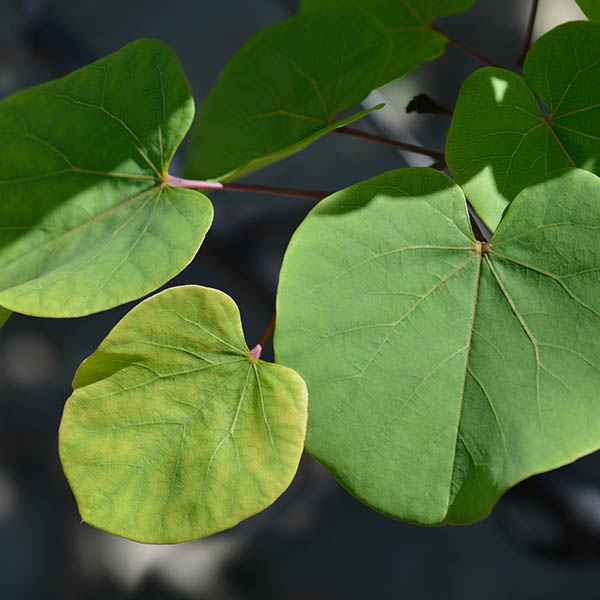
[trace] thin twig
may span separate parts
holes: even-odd
[[[522,52],[517,61],[519,68],[523,66],[525,58],[528,52],[531,45],[533,31],[538,5],[538,0],[533,0],[526,33],[525,39]]]
[[[224,190],[275,195],[290,197],[304,198],[314,200],[320,200],[333,192],[303,190],[252,184],[234,183],[224,183],[216,181],[192,180],[169,176],[165,182],[175,187],[179,187],[188,189],[209,190]]]
[[[262,347],[264,347],[274,330],[275,326],[276,318],[276,313],[274,312],[269,322],[258,343]]]
[[[225,190],[254,193],[260,193],[290,197],[302,198],[314,200],[320,200],[334,192],[304,190],[269,186],[248,184],[228,183],[223,183],[223,189]]]
[[[253,360],[256,361],[261,358],[262,351],[264,347],[274,330],[275,326],[276,317],[276,313],[274,312],[269,322],[258,343],[250,350],[250,354]]]
[[[444,159],[444,154],[439,152],[415,145],[390,139],[382,136],[371,134],[344,126],[334,130],[337,133],[353,136],[359,138],[377,142],[403,150],[431,157],[439,161]]]
[[[432,25],[432,28],[447,38],[449,43],[467,55],[487,65],[487,66],[498,67],[498,65],[489,59],[463,44],[435,25]]]

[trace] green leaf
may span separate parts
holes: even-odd
[[[6,322],[12,313],[9,311],[0,306],[0,327],[2,327]]]
[[[288,486],[295,473],[303,448],[307,414],[307,396],[305,382],[289,368],[252,359],[245,343],[238,308],[230,297],[217,290],[192,285],[168,289],[139,304],[114,328],[95,353],[80,366],[73,383],[74,393],[67,401],[59,433],[60,458],[83,519],[100,529],[145,543],[175,543],[206,536],[232,526],[270,505]]]
[[[177,58],[163,43],[143,39],[63,78],[16,94],[0,102],[0,304],[9,309],[30,315],[52,317],[75,317],[107,309],[142,296],[159,287],[183,269],[195,255],[212,221],[212,204],[198,192],[173,188],[163,184],[171,158],[192,122],[194,109],[190,88]]]
[[[596,0],[576,0],[581,9],[590,21],[600,22],[600,3]]]
[[[373,17],[356,8],[345,8],[313,16],[293,18],[265,29],[253,38],[234,56],[225,69],[216,87],[212,90],[199,112],[189,153],[187,172],[189,176],[228,181],[253,172],[298,151],[326,133],[363,117],[370,111],[362,111],[340,121],[335,120],[336,113],[360,103],[376,85],[381,72],[388,62],[391,44],[388,34]]]
[[[600,258],[600,178],[583,170],[565,171],[521,192],[512,204],[487,249],[473,239],[461,190],[442,174],[426,169],[406,169],[386,174],[334,194],[318,204],[297,231],[285,256],[277,298],[276,359],[296,369],[309,384],[310,408],[306,449],[330,469],[346,489],[375,509],[393,517],[424,524],[465,523],[483,518],[504,491],[527,476],[563,465],[600,447],[600,296],[598,292]]]
[[[396,0],[301,0],[301,14],[311,14],[342,6],[357,5],[374,15],[390,34],[392,42],[392,53],[387,67],[376,87],[380,86],[406,74],[425,62],[435,59],[444,52],[448,38],[433,28],[433,19],[465,11],[475,4],[475,0],[434,0],[426,2],[419,0],[405,0],[400,2]]]
[[[576,166],[600,174],[600,25],[587,22],[572,22],[561,25],[540,38],[529,51],[524,66],[524,79],[510,71],[494,68],[484,68],[471,75],[462,86],[447,139],[446,158],[455,180],[461,185],[478,214],[493,232],[507,205],[521,190],[555,169]],[[534,91],[546,105],[549,114],[543,117],[537,106]]]

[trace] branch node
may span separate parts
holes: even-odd
[[[473,248],[474,252],[482,256],[488,253],[489,251],[489,243],[477,240],[474,244]]]
[[[259,344],[257,344],[249,351],[248,358],[247,356],[248,361],[254,364],[260,359],[262,352],[263,347]]]

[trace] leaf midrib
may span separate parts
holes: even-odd
[[[472,346],[472,339],[478,303],[480,285],[481,271],[483,260],[483,253],[478,255],[478,262],[477,271],[475,279],[475,288],[472,313],[466,348],[466,356],[463,380],[462,389],[457,417],[455,440],[454,449],[451,461],[451,470],[448,488],[448,499],[445,514],[447,516],[450,510],[452,498],[452,486],[456,464],[456,458],[460,434],[460,430],[466,385],[469,368],[470,355]]]
[[[582,307],[592,312],[596,317],[600,318],[600,313],[585,303],[572,292],[562,281],[561,277],[500,253],[493,250],[493,237],[489,247],[489,255],[485,256],[485,260],[496,283],[519,325],[532,345],[534,353],[536,368],[536,403],[541,434],[544,435],[543,416],[543,410],[541,404],[540,379],[540,371],[545,371],[562,382],[556,375],[543,365],[539,353],[539,346],[557,347],[555,345],[541,342],[535,337],[505,286],[501,278],[494,268],[490,255],[512,263],[523,269],[527,269],[550,279],[556,283],[574,300]],[[477,377],[471,371],[471,375],[482,391],[494,416],[497,425],[499,429],[506,456],[508,457],[508,453],[504,433],[489,394]],[[456,463],[456,453],[459,439],[461,439],[460,430],[461,419],[459,415],[456,441],[449,492],[449,500],[446,515],[448,515],[452,506],[452,483],[454,479],[454,470]],[[587,358],[569,348],[561,348],[565,351],[576,354],[582,361],[600,372]],[[497,245],[526,235],[541,228],[537,227],[520,234],[500,241]],[[477,279],[477,286],[475,296],[475,306],[476,308],[481,275],[480,269]],[[470,352],[469,348],[465,370],[465,378],[470,371],[469,364]],[[556,224],[547,224],[543,227],[561,225],[575,225],[572,223],[560,223]],[[464,396],[464,385],[461,397],[461,415]],[[470,339],[472,339],[474,317],[470,333]],[[463,439],[463,446],[469,451]],[[475,308],[473,314],[475,318]],[[579,400],[574,395],[575,400]]]

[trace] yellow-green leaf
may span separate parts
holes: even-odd
[[[0,307],[0,327],[2,327],[6,322],[12,313],[2,307]]]
[[[295,474],[303,448],[307,415],[307,392],[303,380],[291,369],[252,358],[245,343],[238,308],[230,297],[217,290],[195,286],[185,286],[166,290],[139,304],[114,328],[95,353],[82,364],[75,377],[73,394],[67,402],[59,432],[59,451],[64,470],[75,495],[83,520],[101,529],[142,542],[175,543],[201,537],[226,529],[270,505],[287,487]]]

